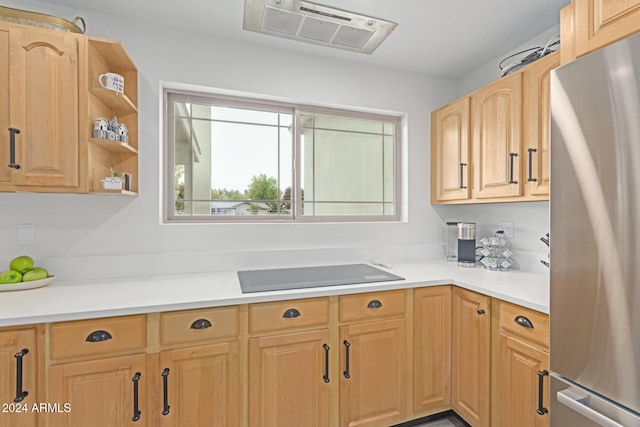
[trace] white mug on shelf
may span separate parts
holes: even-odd
[[[99,76],[98,80],[100,85],[104,88],[121,93],[125,92],[124,91],[124,77],[118,74],[114,73],[104,73]]]

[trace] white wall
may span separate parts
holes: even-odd
[[[62,278],[83,278],[145,274],[155,271],[167,272],[204,271],[232,264],[222,262],[232,253],[248,253],[254,251],[281,251],[288,256],[301,253],[312,254],[327,248],[337,248],[335,255],[370,256],[366,250],[348,248],[420,247],[426,257],[435,246],[439,250],[441,219],[429,202],[430,112],[456,97],[456,81],[266,48],[166,28],[38,2],[13,0],[3,2],[7,6],[37,11],[63,17],[84,16],[90,35],[121,41],[139,68],[139,197],[133,198],[86,195],[35,194],[0,194],[0,267],[17,254],[28,253],[43,264],[52,266]],[[406,146],[404,157],[408,180],[404,196],[406,221],[400,223],[310,224],[254,224],[160,225],[160,155],[162,148],[159,106],[161,81],[178,82],[277,97],[295,101],[406,113]],[[35,224],[35,242],[34,246],[16,246],[17,226],[22,223]]]

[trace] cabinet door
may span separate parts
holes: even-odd
[[[549,423],[549,375],[543,375],[543,404],[539,408],[539,377],[538,372],[549,371],[549,354],[519,340],[501,333],[500,338],[500,394],[500,426],[511,426],[518,425],[534,427],[547,427]],[[537,413],[540,408],[542,413]]]
[[[490,305],[490,298],[473,292],[458,288],[454,288],[452,294],[452,405],[455,411],[474,427],[484,427],[489,425],[490,419],[490,337],[491,322],[489,309]]]
[[[574,8],[575,18],[575,48],[578,57],[632,34],[640,30],[640,0],[574,0],[572,4]]]
[[[10,108],[9,95],[10,88],[9,79],[9,73],[10,67],[8,61],[4,60],[0,62],[0,187],[11,180],[11,176],[12,168],[8,168],[9,160],[9,147],[10,135],[7,129],[11,127],[9,113]],[[0,28],[0,58],[8,58],[10,50],[10,34],[8,30]]]
[[[0,403],[8,405],[0,414],[0,427],[23,427],[36,425],[36,412],[32,410],[32,406],[36,400],[37,367],[36,358],[36,333],[34,329],[0,332]],[[19,363],[22,365],[22,380],[20,389],[17,384]]]
[[[522,165],[525,172],[526,191],[527,195],[540,196],[548,196],[550,183],[550,74],[552,70],[560,65],[560,52],[555,52],[529,65],[525,74],[527,79],[529,100],[526,104],[525,125],[524,124],[526,138]]]
[[[414,409],[417,414],[424,412],[432,412],[438,409],[444,410],[450,403],[451,395],[451,288],[447,286],[418,289],[414,291]]]
[[[473,197],[478,199],[512,197],[522,196],[522,182],[520,171],[522,119],[522,76],[520,72],[505,77],[475,92],[471,98],[473,167],[474,175]]]
[[[62,426],[77,427],[145,426],[151,413],[145,402],[145,354],[55,365],[49,368],[49,402],[69,405],[70,411],[49,414],[49,423],[51,427]],[[135,413],[136,403],[137,399],[139,414]],[[137,414],[140,418],[135,420]]]
[[[391,320],[344,326],[340,328],[341,357],[340,370],[340,427],[355,426],[361,427],[388,426],[406,419],[406,319]]]
[[[161,367],[166,370],[167,395],[158,392],[154,395],[162,397],[162,402],[155,402],[157,414],[161,414],[161,425],[166,426],[189,426],[234,427],[239,425],[239,380],[238,341],[166,351],[161,354]],[[165,403],[169,405],[168,412],[165,416]]]
[[[325,344],[329,343],[328,329],[256,338],[249,339],[249,426],[254,427],[271,427],[292,426],[329,427],[329,393],[330,381],[335,379],[328,376],[325,382],[327,365]]]
[[[432,145],[431,149],[432,161],[432,188],[431,199],[433,203],[457,200],[467,200],[470,196],[470,182],[469,175],[470,171],[469,158],[469,97],[464,97],[432,113],[431,121],[432,131]]]
[[[21,186],[56,186],[77,187],[79,183],[79,100],[78,95],[80,70],[78,57],[81,40],[79,36],[67,33],[24,28],[10,30],[10,126],[19,129],[20,133],[16,135],[16,161],[21,168],[12,170],[12,183]],[[8,132],[5,128],[1,132]]]

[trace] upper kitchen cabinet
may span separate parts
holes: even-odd
[[[578,57],[630,35],[640,31],[640,0],[573,0],[572,5],[574,17],[575,45],[575,53]]]
[[[138,112],[137,108],[138,98],[138,76],[137,69],[120,42],[88,37],[87,42],[87,91],[88,97],[87,112],[88,116],[81,124],[81,135],[89,141],[88,150],[87,192],[96,193],[106,192],[113,194],[114,190],[104,190],[101,179],[110,176],[112,168],[122,174],[130,174],[130,178],[117,193],[132,195],[138,192]],[[124,77],[123,92],[103,87],[109,73]],[[109,129],[100,138],[100,128],[105,122]]]
[[[470,171],[469,134],[469,97],[464,97],[445,106],[433,112],[431,116],[432,145],[431,150],[432,185],[431,198],[432,203],[467,200],[470,196],[471,182],[469,176]]]
[[[136,68],[120,43],[88,37],[83,35],[16,24],[0,22],[0,56],[5,59],[0,63],[0,177],[0,191],[11,191],[136,194],[138,169],[137,93],[138,89]],[[110,176],[113,169],[129,176],[126,190],[104,190],[100,179]],[[124,77],[124,93],[102,87],[99,82],[100,75],[113,72]],[[94,134],[94,127],[98,127],[105,132]]]
[[[79,160],[82,153],[78,128],[80,114],[79,90],[83,77],[81,61],[85,38],[75,34],[1,23],[0,28],[0,54],[5,59],[0,64],[0,163],[0,191],[14,191],[26,188],[36,191],[75,192],[79,189],[83,167]]]
[[[524,147],[521,166],[525,173],[525,193],[531,200],[542,199],[547,200],[549,196],[550,175],[550,75],[552,70],[560,65],[560,52],[555,52],[544,57],[531,64],[524,69],[525,83],[525,97],[527,101],[523,103],[524,133]]]
[[[472,137],[472,150],[474,181],[472,194],[474,199],[483,199],[517,197],[522,195],[522,183],[520,166],[522,123],[522,102],[523,78],[521,73],[514,73],[482,88],[471,95]]]

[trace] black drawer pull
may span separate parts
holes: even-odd
[[[89,336],[88,335],[85,341],[88,342],[100,342],[109,340],[113,338],[111,334],[109,332],[102,330],[92,332]]]
[[[532,322],[527,318],[523,316],[520,315],[514,318],[514,322],[523,327],[533,329],[534,327]]]
[[[330,347],[325,343],[324,342],[323,347],[323,348],[325,352],[325,374],[323,375],[323,379],[325,383],[329,383],[330,382],[329,373],[329,353]]]
[[[205,319],[198,319],[191,324],[190,329],[204,329],[212,327],[212,323],[209,320]]]
[[[13,356],[16,358],[16,395],[13,402],[21,402],[28,394],[28,392],[23,390],[23,357],[30,351],[25,348]]]
[[[532,161],[532,153],[537,152],[537,149],[533,148],[530,148],[526,151],[528,151],[528,165],[529,169],[527,182],[535,182],[538,180],[535,178],[533,178],[532,174],[533,170]]]
[[[382,303],[378,300],[373,300],[368,303],[367,308],[372,309],[382,308]]]
[[[285,318],[296,318],[300,316],[302,314],[296,309],[292,308],[285,311],[282,317]]]
[[[460,163],[460,183],[459,188],[461,189],[465,189],[468,187],[465,185],[464,176],[464,167],[468,166],[467,165],[467,163]]]
[[[350,379],[349,360],[349,355],[350,343],[346,340],[344,340],[343,343],[345,347],[345,368],[346,368],[343,374],[346,379]]]
[[[169,414],[170,412],[170,407],[168,403],[168,382],[169,368],[165,368],[162,373],[163,381],[163,408],[162,415],[165,416]]]
[[[16,169],[20,169],[20,165],[15,163],[15,135],[20,133],[20,130],[12,127],[8,129],[10,133],[10,147],[9,162],[8,167]]]
[[[141,376],[141,372],[136,372],[132,379],[133,385],[133,414],[132,421],[136,422],[140,420],[141,412],[139,409],[139,381]]]
[[[516,157],[519,155],[516,153],[509,153],[510,167],[510,175],[509,184],[516,184],[519,182],[516,180],[514,180],[514,157]]]
[[[544,385],[544,377],[550,374],[547,370],[537,371],[539,388],[538,393],[538,409],[535,411],[540,415],[544,415],[548,413],[548,409],[543,406],[543,401],[544,393],[543,389]]]
[[[485,310],[483,309],[478,309],[477,312],[478,315],[483,315],[485,314]]]

